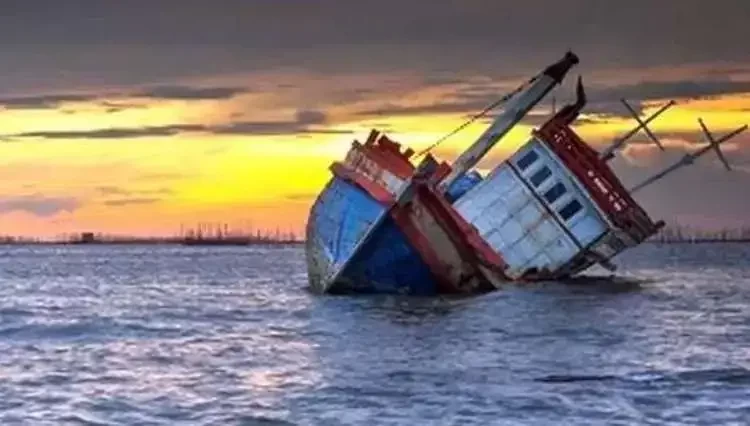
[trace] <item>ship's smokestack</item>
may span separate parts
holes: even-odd
[[[565,76],[571,68],[579,63],[579,58],[572,51],[568,51],[562,59],[556,63],[551,65],[545,69],[544,74],[552,78],[557,84],[561,83]]]
[[[576,99],[575,103],[567,105],[557,112],[553,118],[553,120],[557,120],[562,121],[566,126],[576,120],[581,111],[586,104],[587,99],[581,77],[579,76],[576,87]]]

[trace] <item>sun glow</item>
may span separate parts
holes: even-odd
[[[420,106],[438,105],[450,96],[449,86],[420,90],[415,79],[400,83],[416,107],[414,113],[381,114],[374,118],[357,112],[388,100],[385,93],[366,100],[334,105],[324,114],[313,111],[305,115],[291,106],[289,92],[274,100],[272,93],[241,95],[227,100],[159,100],[124,97],[111,97],[34,109],[7,109],[0,112],[4,144],[0,145],[0,233],[50,236],[64,232],[96,231],[117,233],[170,235],[176,232],[181,224],[192,225],[202,221],[223,222],[237,225],[251,222],[255,228],[270,229],[277,227],[302,231],[309,206],[330,176],[329,164],[343,157],[354,139],[363,141],[373,127],[418,153],[466,121],[471,112],[437,114],[419,110]],[[750,121],[750,96],[730,95],[708,99],[681,101],[651,125],[673,148],[682,148],[675,141],[697,138],[697,118],[701,116],[714,132],[722,133]],[[587,116],[575,128],[597,148],[633,127],[634,121],[625,117]],[[439,158],[451,161],[486,129],[488,122],[480,120],[430,151]],[[529,139],[534,127],[523,123],[512,130],[479,166],[487,171]],[[232,123],[259,123],[268,132],[233,131]],[[661,102],[648,103],[643,114],[654,112]]]

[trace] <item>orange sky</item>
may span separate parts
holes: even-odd
[[[750,121],[750,51],[746,46],[750,2],[714,2],[710,8],[695,0],[603,2],[595,0],[560,2],[533,0],[512,3],[484,0],[452,2],[385,0],[249,1],[189,2],[176,7],[169,2],[52,2],[44,7],[20,1],[0,17],[0,154],[0,235],[51,236],[87,231],[142,235],[174,235],[182,226],[221,222],[237,228],[302,231],[310,203],[329,177],[328,164],[344,155],[354,138],[363,139],[373,126],[419,151],[444,135],[463,121],[572,49],[582,60],[555,95],[559,105],[572,99],[574,78],[582,74],[590,100],[576,129],[598,149],[633,125],[618,99],[624,97],[647,113],[669,98],[680,103],[652,125],[669,150],[659,153],[640,134],[613,164],[627,186],[673,161],[701,140],[696,119],[701,116],[718,135]],[[736,171],[725,172],[711,155],[637,197],[656,218],[708,227],[750,225],[750,197],[742,196],[750,185],[750,133],[725,146]],[[479,166],[486,171],[503,159],[529,135],[531,124],[516,127]],[[451,160],[484,130],[486,121],[471,126],[436,149],[437,156]],[[547,99],[527,123],[538,123],[551,109]]]
[[[0,229],[4,234],[46,236],[89,230],[108,233],[147,235],[168,235],[201,222],[227,223],[235,227],[302,231],[310,203],[329,177],[328,164],[344,155],[354,137],[363,139],[371,127],[385,128],[392,137],[419,150],[462,123],[469,111],[462,113],[432,113],[430,108],[446,103],[462,84],[425,85],[404,75],[396,96],[387,86],[369,98],[327,107],[324,119],[315,122],[315,133],[307,133],[308,129],[275,130],[271,135],[229,134],[213,131],[186,131],[164,136],[90,138],[90,133],[110,129],[140,129],[182,125],[223,126],[246,117],[254,122],[293,122],[305,106],[304,100],[326,95],[322,87],[340,89],[347,79],[321,83],[321,76],[281,74],[286,81],[293,77],[302,90],[255,92],[217,100],[140,99],[131,95],[61,103],[54,108],[5,110],[0,115],[5,142],[0,148],[0,193],[5,200],[0,217]],[[696,132],[696,117],[703,117],[718,134],[750,121],[750,95],[730,94],[706,100],[684,100],[652,125],[655,131],[669,135]],[[626,131],[633,122],[622,117],[607,117],[599,122],[578,125],[579,133],[598,144]],[[523,124],[512,131],[481,166],[490,168],[523,142],[533,127]],[[487,123],[476,123],[435,151],[444,158],[451,158],[478,136]],[[651,146],[635,144],[625,152],[630,162],[648,165],[652,156],[660,155]],[[415,112],[373,117],[361,116],[361,112],[384,105],[412,106]],[[246,82],[274,84],[282,77],[270,75],[248,75]],[[683,137],[666,136],[666,145],[677,150],[691,148]],[[498,85],[498,95],[517,82],[511,80]],[[570,98],[568,86],[556,93],[563,98]],[[391,75],[367,76],[384,83]],[[234,76],[225,83],[242,83],[243,77]],[[355,85],[361,76],[349,76],[349,83]],[[111,111],[114,104],[126,106],[121,110]],[[726,147],[728,152],[739,149],[737,144]],[[715,159],[703,160],[714,168]]]

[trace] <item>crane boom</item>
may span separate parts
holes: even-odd
[[[578,57],[571,52],[567,52],[564,58],[548,67],[524,90],[514,96],[506,105],[503,112],[499,115],[488,129],[465,151],[459,157],[454,163],[452,171],[439,183],[438,188],[445,193],[453,182],[477,164],[498,141],[504,136],[538,103],[553,89],[555,85],[560,84],[570,69],[579,62]]]

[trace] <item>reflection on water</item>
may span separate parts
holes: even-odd
[[[0,424],[374,424],[641,424],[650,422],[684,424],[743,424],[750,411],[750,246],[643,246],[620,260],[621,270],[614,276],[600,275],[556,283],[515,286],[482,296],[429,298],[382,296],[317,296],[307,292],[303,251],[292,248],[75,247],[55,248],[3,248],[0,264]]]

